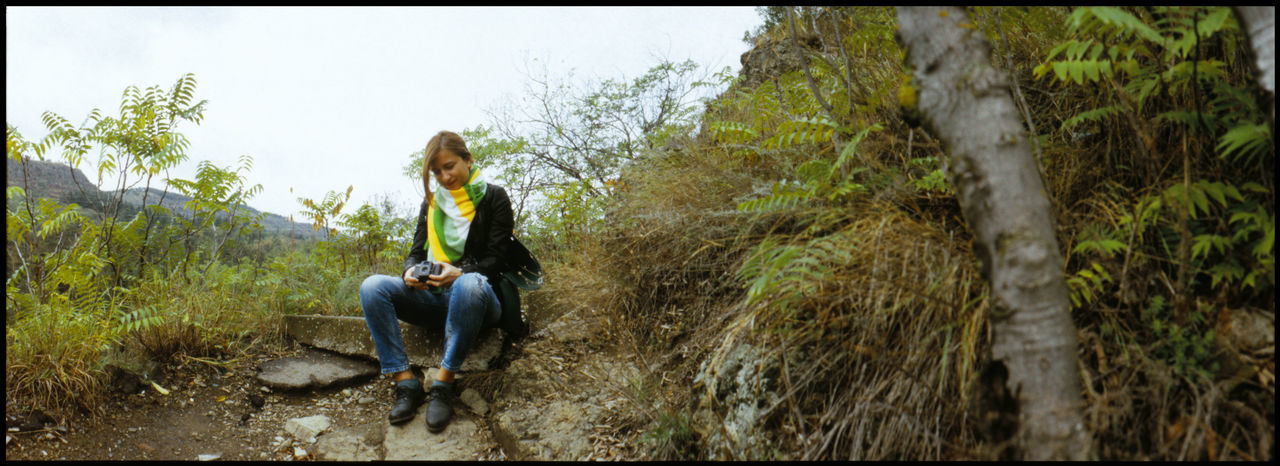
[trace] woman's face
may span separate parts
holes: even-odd
[[[438,183],[449,190],[455,190],[460,188],[465,185],[469,178],[471,165],[471,162],[446,149],[440,149],[432,164],[431,170]]]

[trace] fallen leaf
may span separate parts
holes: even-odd
[[[220,403],[226,400],[227,397],[225,396],[221,396],[216,399],[217,400],[215,401]]]
[[[166,389],[159,385],[155,382],[154,381],[150,381],[151,385],[160,393],[163,395],[168,395],[170,391]]]

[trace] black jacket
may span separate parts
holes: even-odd
[[[454,265],[460,268],[464,273],[477,272],[485,275],[496,290],[501,274],[509,269],[507,259],[514,227],[513,212],[508,194],[501,186],[489,183],[484,196],[475,208],[476,215],[473,219],[465,244],[463,257]],[[425,200],[421,205],[413,241],[401,275],[412,266],[428,259],[427,252],[424,246],[427,240],[427,220],[428,206]]]

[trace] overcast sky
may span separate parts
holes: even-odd
[[[676,61],[690,59],[713,71],[728,67],[736,74],[747,46],[740,38],[761,22],[753,7],[715,8],[602,7],[340,8],[6,7],[6,121],[32,142],[47,134],[39,115],[50,110],[79,125],[94,107],[116,116],[126,86],[170,88],[184,73],[196,74],[196,98],[210,101],[200,126],[185,122],[178,128],[191,142],[188,161],[170,173],[172,177],[194,179],[197,162],[205,159],[220,167],[235,167],[241,154],[255,160],[247,182],[264,186],[262,192],[248,203],[255,208],[300,219],[298,196],[320,200],[327,191],[354,186],[350,210],[378,195],[389,195],[406,209],[417,205],[421,185],[400,173],[410,154],[422,148],[429,137],[442,128],[457,131],[487,123],[484,110],[520,94],[529,60],[546,63],[552,76],[567,76],[571,68],[576,79],[637,77],[663,57]],[[98,156],[94,152],[80,169],[92,178]]]

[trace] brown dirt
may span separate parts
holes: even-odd
[[[315,445],[301,445],[283,430],[288,419],[323,414],[332,418],[332,430],[347,429],[359,432],[379,425],[391,403],[391,383],[383,377],[373,377],[348,386],[295,393],[262,390],[263,385],[255,379],[258,364],[271,359],[298,355],[305,349],[294,343],[284,350],[257,354],[229,364],[213,365],[189,360],[164,366],[158,378],[170,393],[163,395],[147,384],[145,390],[136,394],[115,393],[106,405],[104,414],[92,419],[81,417],[61,419],[41,430],[23,432],[7,431],[6,460],[198,460],[201,455],[218,455],[219,460],[292,460],[295,444],[315,454]],[[505,459],[496,444],[491,448],[476,453],[475,460]],[[259,395],[265,403],[259,410],[250,403],[250,394]],[[7,414],[12,417],[26,414],[10,405]]]
[[[310,349],[291,341],[282,348],[261,348],[232,361],[211,364],[188,358],[162,367],[154,379],[170,393],[161,394],[147,383],[144,391],[134,394],[112,393],[102,415],[56,419],[39,430],[7,433],[6,460],[198,460],[203,455],[216,455],[219,460],[265,461],[294,460],[295,445],[310,452],[304,459],[316,459],[317,446],[295,439],[283,429],[289,419],[324,414],[332,420],[329,432],[348,431],[362,438],[383,458],[387,453],[382,445],[387,411],[391,405],[393,384],[385,377],[375,376],[339,387],[300,392],[268,391],[256,378],[259,365],[273,359],[299,356]],[[560,447],[581,436],[588,439],[584,451],[531,452],[534,459],[574,459],[637,460],[646,455],[637,448],[642,429],[634,401],[616,393],[628,380],[606,380],[620,377],[616,370],[599,370],[632,360],[606,331],[598,334],[600,323],[590,324],[571,312],[562,320],[505,348],[490,371],[459,374],[458,390],[475,389],[492,405],[487,415],[473,417],[481,430],[495,431],[501,410],[542,413],[566,401],[595,408],[578,421],[595,423],[589,432],[520,424],[513,428],[537,428],[546,440]],[[477,444],[472,460],[505,460],[512,457],[493,439]],[[12,424],[26,416],[26,410],[8,402],[7,416]],[[262,397],[263,405],[255,409],[250,398]],[[536,391],[539,396],[522,396]]]

